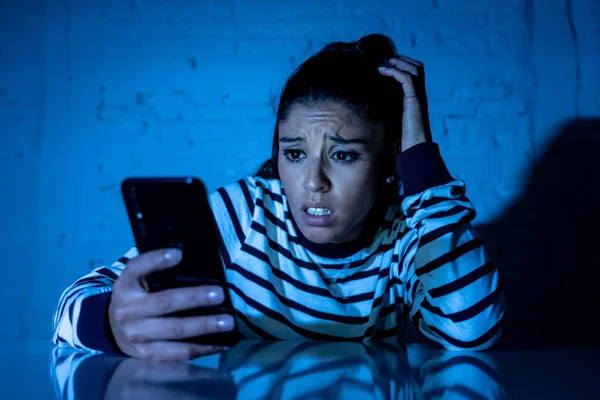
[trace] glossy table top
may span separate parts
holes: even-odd
[[[496,350],[478,353],[446,351],[434,346],[414,344],[403,346],[393,341],[381,343],[267,342],[242,342],[227,352],[181,363],[154,362],[81,352],[68,348],[52,347],[45,342],[4,343],[0,348],[1,399],[229,399],[420,399],[424,398],[517,399],[600,399],[600,348],[555,348],[520,350]]]

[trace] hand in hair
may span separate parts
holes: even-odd
[[[397,57],[389,59],[385,65],[379,68],[379,72],[383,75],[392,77],[398,81],[402,86],[404,94],[402,133],[400,138],[393,144],[397,155],[409,148],[421,143],[431,140],[431,133],[429,121],[425,83],[424,69],[422,63],[404,56],[397,56]]]

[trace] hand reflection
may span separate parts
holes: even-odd
[[[450,397],[497,399],[506,398],[500,373],[491,359],[484,353],[468,353],[441,351],[421,346],[402,346],[388,342],[382,343],[270,342],[242,342],[213,359],[215,364],[209,367],[204,357],[188,363],[147,361],[81,353],[68,349],[54,348],[52,370],[59,399],[153,399],[265,398],[320,398],[401,399]]]
[[[105,400],[138,400],[142,399],[165,400],[232,399],[236,398],[235,385],[231,376],[214,370],[185,363],[171,362],[155,362],[136,359],[126,359],[118,366],[108,384],[106,389]]]

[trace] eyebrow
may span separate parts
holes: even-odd
[[[367,138],[346,139],[342,137],[337,134],[333,135],[327,135],[326,137],[336,144],[361,144],[365,145],[367,142]],[[305,139],[302,137],[280,137],[279,142],[282,143],[292,143],[305,142]]]

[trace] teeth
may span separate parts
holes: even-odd
[[[308,209],[307,207],[307,212],[312,215],[327,215],[331,214],[331,211],[325,208],[315,208],[309,207]]]

